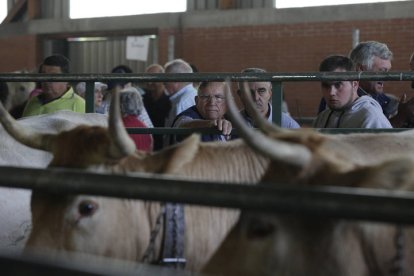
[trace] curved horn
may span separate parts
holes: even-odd
[[[267,134],[278,133],[282,133],[289,132],[289,131],[269,122],[264,118],[262,114],[259,113],[256,107],[257,106],[254,106],[252,97],[250,93],[248,93],[250,89],[248,85],[248,82],[244,81],[245,82],[239,83],[239,84],[241,92],[246,98],[245,105],[246,103],[245,109],[249,110],[249,114],[255,123],[258,128],[263,132]]]
[[[21,143],[29,147],[37,149],[51,152],[53,139],[57,135],[40,133],[34,129],[29,126],[25,126],[25,127],[21,125],[5,110],[4,106],[0,103],[0,119],[1,123],[6,131],[16,140]]]
[[[136,147],[134,141],[131,139],[126,130],[121,119],[120,102],[120,93],[117,87],[113,92],[110,107],[108,122],[108,129],[111,142],[110,148],[108,153],[110,157],[118,159],[132,154],[136,151]]]
[[[267,137],[266,135],[247,126],[237,108],[229,87],[227,84],[226,91],[228,114],[231,119],[233,124],[236,126],[238,133],[248,145],[261,154],[275,161],[281,161],[288,164],[300,167],[306,166],[310,161],[312,157],[311,151],[307,147],[300,145],[281,141]]]

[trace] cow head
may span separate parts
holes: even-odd
[[[33,191],[31,202],[33,229],[26,246],[28,248],[42,249],[46,248],[58,250],[57,255],[66,254],[66,250],[127,259],[140,259],[149,242],[150,219],[147,212],[156,216],[157,208],[140,201],[131,201],[84,195],[71,196]],[[55,134],[40,133],[29,127],[23,126],[13,119],[0,104],[0,119],[6,131],[18,141],[30,147],[51,152],[54,156],[49,166],[58,167],[85,168],[106,172],[123,173],[129,171],[175,173],[192,160],[198,150],[200,142],[198,136],[192,136],[181,143],[154,155],[135,152],[135,145],[129,137],[120,118],[118,91],[113,95],[109,118],[109,129],[96,126],[81,126]],[[123,237],[121,242],[118,235]]]

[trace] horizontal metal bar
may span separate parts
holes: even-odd
[[[50,254],[41,254],[37,251],[36,254],[12,255],[5,252],[0,254],[0,264],[2,275],[33,275],[52,276],[56,275],[63,276],[72,276],[77,275],[81,276],[92,275],[141,275],[180,276],[190,276],[203,275],[194,272],[179,270],[174,270],[159,266],[144,264],[133,262],[90,255],[78,255],[67,252],[66,254],[70,254],[70,258],[57,258],[53,251],[49,251]]]
[[[133,134],[149,134],[164,135],[162,134],[171,135],[189,135],[194,133],[209,134],[215,134],[220,135],[222,132],[217,129],[211,128],[171,128],[163,127],[161,128],[126,128],[128,133]],[[232,131],[232,135],[233,134],[237,133]]]
[[[386,129],[382,128],[317,128],[319,129],[314,129],[322,133],[329,134],[341,134],[360,133],[394,133],[412,130],[411,128],[390,128]]]
[[[41,190],[46,192],[72,194],[88,194],[135,199],[166,201],[213,206],[236,208],[264,212],[275,212],[287,214],[306,215],[359,219],[398,223],[414,223],[414,193],[388,190],[335,187],[296,186],[277,184],[257,185],[253,186],[207,182],[197,182],[151,174],[135,174],[134,177],[121,175],[99,174],[75,170],[51,168],[43,170],[39,169],[25,169],[13,167],[0,167],[0,185],[10,187]]]
[[[210,134],[215,134],[220,135],[221,133],[218,129],[208,128],[127,128],[127,132],[131,134],[145,134],[164,135],[162,134],[171,135],[189,135],[193,133]],[[314,129],[322,133],[336,134],[359,133],[392,133],[405,131],[413,129],[405,128],[379,129],[347,128],[323,128],[319,129]],[[232,129],[231,135],[237,135],[237,129]]]
[[[8,81],[12,82],[23,81],[65,81],[69,82],[90,81],[96,81],[105,82],[113,80],[120,81],[143,82],[168,82],[175,81],[179,82],[214,81],[223,81],[228,79],[231,81],[265,81],[280,82],[313,81],[351,80],[374,80],[397,81],[410,81],[414,80],[414,72],[409,71],[405,72],[321,72],[289,73],[185,73],[167,74],[163,73],[159,74],[142,73],[136,74],[24,74],[8,73],[0,74],[0,81]]]

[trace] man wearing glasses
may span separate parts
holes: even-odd
[[[232,129],[232,124],[224,116],[226,112],[225,90],[226,82],[201,82],[197,95],[195,98],[195,105],[181,112],[175,119],[173,123],[173,127],[190,128],[214,128],[219,130],[221,134],[203,134],[200,139],[204,142],[211,141],[225,141],[229,140]],[[176,136],[174,142],[182,141],[183,137]]]

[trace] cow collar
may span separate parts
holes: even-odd
[[[179,268],[185,268],[186,260],[184,257],[184,237],[185,229],[184,210],[184,206],[180,204],[170,203],[161,205],[160,211],[156,219],[156,223],[150,234],[150,241],[141,262],[159,264],[170,267]],[[163,218],[164,220],[164,232],[161,258],[157,260],[155,256],[155,241],[161,229]]]

